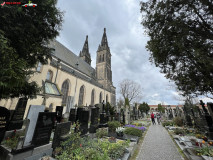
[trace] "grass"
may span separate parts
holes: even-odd
[[[143,134],[143,136],[141,136],[137,145],[133,154],[131,155],[130,160],[135,160],[141,148],[142,142],[143,144],[144,137],[145,137],[150,125],[146,128],[146,130]]]

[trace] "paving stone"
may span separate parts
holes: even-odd
[[[151,125],[145,137],[139,153],[136,159],[137,160],[157,160],[155,159],[162,160],[183,160],[182,156],[180,154],[177,149],[177,148],[166,130],[161,126],[163,125]]]

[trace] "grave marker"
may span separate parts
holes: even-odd
[[[52,129],[53,129],[54,125],[54,124],[56,113],[52,112],[40,112],[38,118],[36,125],[35,131],[33,136],[32,143],[33,145],[38,146],[44,145],[49,143]]]
[[[0,106],[0,144],[3,139],[7,128],[7,127],[10,116],[10,112],[7,108],[3,107]]]
[[[70,122],[58,123],[56,126],[56,127],[54,135],[52,147],[55,148],[59,146],[61,141],[66,139],[66,138],[68,135],[70,131],[71,126],[71,122],[69,121]]]
[[[26,133],[24,142],[23,146],[25,147],[31,145],[32,140],[34,133],[38,117],[39,112],[43,112],[45,110],[45,106],[41,105],[31,105],[28,111],[28,114],[26,118],[27,119],[29,120],[29,125],[26,130],[27,130]]]
[[[23,124],[23,119],[25,111],[27,104],[28,98],[20,98],[18,101],[17,106],[16,104],[16,109],[14,111],[13,116],[12,114],[11,119],[9,123],[8,128],[7,130],[9,131],[10,130],[21,129]]]

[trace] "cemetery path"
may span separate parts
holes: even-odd
[[[148,130],[138,155],[136,159],[137,160],[184,160],[178,151],[178,150],[176,146],[169,135],[165,128],[161,125],[160,125],[156,124],[158,125],[151,125]]]

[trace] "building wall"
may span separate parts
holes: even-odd
[[[76,77],[66,72],[61,70],[59,66],[57,77],[57,79],[56,76],[57,71],[57,67],[54,67],[50,65],[50,60],[48,64],[49,65],[43,65],[41,71],[42,72],[35,72],[35,74],[31,77],[30,81],[36,81],[39,86],[42,86],[42,81],[46,81],[46,76],[48,71],[51,70],[53,74],[52,78],[52,82],[54,82],[56,77],[56,85],[57,84],[60,90],[61,90],[63,82],[66,80],[70,81],[69,82],[69,87],[68,96],[74,96],[74,105],[78,104],[80,88],[83,84],[85,88],[84,100],[83,103],[84,106],[92,104],[91,103],[91,95],[93,88],[95,91],[94,102],[95,104],[99,103],[99,96],[102,91],[102,99],[106,101],[106,97],[108,94],[108,100],[111,104],[111,99],[112,95],[109,91],[105,90],[86,81],[79,78],[77,78],[77,87],[76,84]],[[62,97],[54,96],[49,96],[46,100],[46,104],[45,106],[49,108],[50,104],[54,105],[53,106],[53,111],[55,111],[56,106],[61,106],[62,102]],[[0,106],[3,106],[11,110],[15,109],[18,100],[19,99],[15,98],[14,99],[2,100],[0,102]],[[41,95],[38,95],[36,99],[29,99],[27,105],[25,113],[25,117],[26,117],[30,105],[40,105],[43,103],[43,99]],[[76,87],[76,95],[75,92],[75,85]]]

